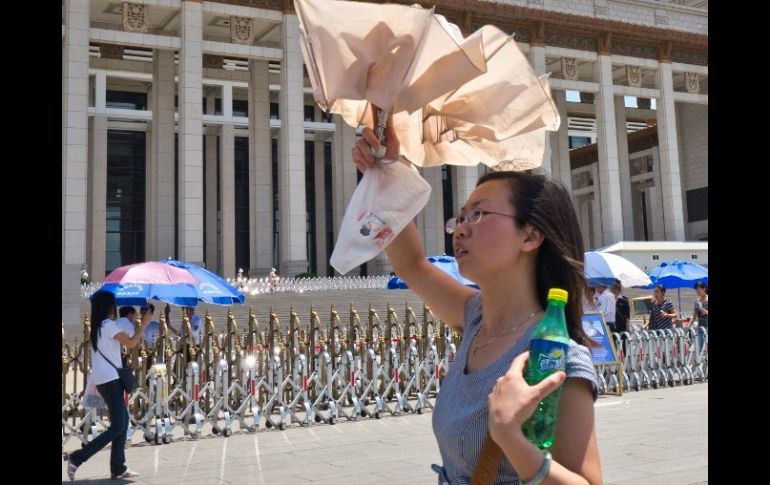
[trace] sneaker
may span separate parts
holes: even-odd
[[[111,479],[120,479],[131,478],[139,476],[139,473],[127,468],[123,473],[116,475],[111,475]]]
[[[74,481],[75,477],[75,473],[78,467],[78,466],[74,464],[72,460],[68,461],[67,473],[70,481]]]

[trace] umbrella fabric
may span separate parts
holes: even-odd
[[[546,131],[559,129],[560,119],[551,95],[547,74],[537,77],[528,61],[511,37],[495,27],[487,25],[468,37],[483,39],[487,71],[449,92],[431,101],[412,114],[403,111],[394,113],[393,124],[399,139],[402,153],[412,163],[426,167],[444,164],[473,165],[480,163],[496,168],[502,161],[511,170],[524,170],[541,166],[544,154]],[[337,103],[334,110],[351,126],[363,125],[373,128],[376,121],[368,102],[344,100]]]
[[[147,262],[124,266],[116,269],[105,278],[103,286],[99,289],[115,293],[116,305],[146,306],[149,300],[157,300],[180,306],[195,306],[201,301],[213,304],[226,305],[245,302],[245,296],[222,278],[199,266],[169,258],[161,262]]]
[[[620,280],[622,286],[627,287],[645,287],[651,284],[651,279],[643,271],[630,261],[620,256],[610,253],[604,253],[595,251],[585,252],[584,258],[585,268],[584,267],[585,277],[592,285],[599,284],[609,287],[613,285],[615,280]]]
[[[230,305],[236,303],[243,304],[245,300],[245,296],[232,285],[223,278],[206,269],[188,262],[180,261],[169,258],[161,262],[165,265],[188,272],[198,282],[194,285],[197,292],[197,298],[206,303],[221,305]]]
[[[154,299],[177,305],[188,306],[193,306],[197,304],[197,291],[195,286],[199,281],[187,271],[158,262],[145,262],[119,267],[105,277],[104,284],[100,289],[114,293],[117,305],[146,305],[149,299]]]
[[[432,264],[446,273],[462,284],[478,289],[478,285],[464,277],[460,274],[456,260],[454,257],[446,255],[428,257],[427,260]],[[387,289],[407,289],[408,287],[402,279],[394,275],[388,282]]]
[[[480,37],[464,40],[457,29],[431,10],[416,6],[388,5],[336,0],[295,0],[294,4],[300,23],[300,44],[313,90],[314,99],[323,109],[335,112],[335,104],[342,100],[368,100],[385,110],[412,112],[428,102],[448,92],[486,70]]]
[[[708,269],[696,263],[688,261],[674,260],[675,261],[661,263],[650,271],[649,276],[652,282],[647,288],[652,288],[659,284],[663,285],[666,289],[679,288],[693,288],[696,282],[701,281],[708,285]]]

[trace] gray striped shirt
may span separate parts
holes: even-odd
[[[432,426],[439,446],[443,467],[433,466],[439,475],[439,484],[446,483],[457,485],[469,483],[478,459],[488,427],[488,396],[498,379],[507,372],[514,358],[527,349],[531,335],[537,325],[532,325],[508,351],[488,367],[469,374],[465,373],[467,358],[470,345],[479,329],[482,318],[482,298],[480,292],[470,296],[465,305],[464,334],[461,344],[444,380],[432,414]],[[598,394],[598,384],[589,349],[570,340],[566,368],[567,379],[582,378],[591,382],[595,401]],[[519,479],[508,459],[503,456],[494,484],[518,484]]]

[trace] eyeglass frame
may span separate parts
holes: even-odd
[[[452,235],[460,225],[467,222],[470,225],[475,225],[481,222],[484,216],[489,214],[506,216],[515,219],[515,215],[508,214],[476,208],[474,208],[467,211],[466,213],[455,216],[447,220],[445,224],[445,233]],[[473,213],[478,213],[478,217],[466,217],[466,214],[469,215]],[[450,223],[453,223],[454,227],[450,228]],[[476,219],[474,223],[473,219]]]

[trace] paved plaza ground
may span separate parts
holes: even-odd
[[[385,485],[436,484],[436,477],[429,464],[441,462],[431,426],[431,412],[420,415],[386,416],[379,420],[367,418],[349,422],[343,419],[334,425],[321,424],[303,428],[291,427],[284,431],[268,430],[233,435],[229,438],[203,437],[197,440],[178,439],[167,445],[147,445],[136,435],[133,441],[140,444],[127,449],[127,464],[142,475],[126,483],[163,485],[178,484],[350,484]],[[622,396],[601,396],[595,405],[596,427],[605,484],[692,484],[708,482],[708,382],[694,385],[626,393]],[[121,483],[109,480],[109,448],[105,448],[78,469],[75,484]],[[62,481],[67,482],[66,463],[62,462]],[[79,445],[71,439],[64,449],[74,449]]]

